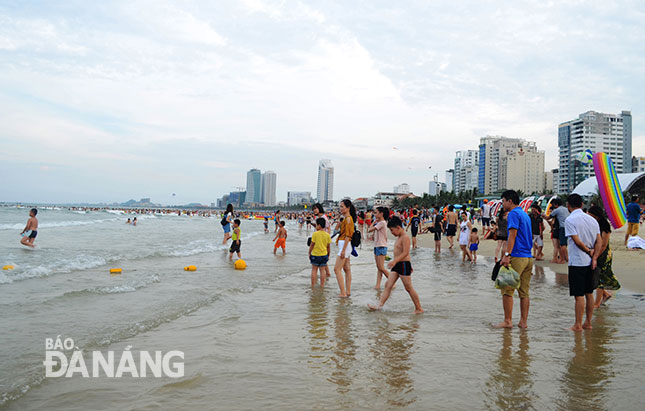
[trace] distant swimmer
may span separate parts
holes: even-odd
[[[237,254],[238,259],[241,259],[241,232],[240,228],[241,222],[239,219],[235,219],[233,222],[232,243],[229,252],[229,260],[232,261],[233,255],[234,253],[238,253]]]
[[[388,221],[387,225],[391,232],[397,239],[394,246],[394,258],[388,265],[391,271],[386,284],[385,289],[377,305],[367,304],[371,310],[380,310],[388,299],[397,280],[400,278],[404,285],[405,289],[409,294],[414,305],[415,309],[414,313],[419,314],[424,312],[421,306],[419,297],[412,285],[411,275],[413,271],[410,260],[410,239],[403,228],[401,220],[395,216]]]
[[[37,235],[38,224],[38,220],[36,217],[38,210],[35,208],[31,208],[29,215],[30,217],[27,222],[26,226],[21,233],[23,237],[20,241],[21,244],[32,248],[35,248],[34,242]]]
[[[128,218],[126,222],[126,224],[131,224],[132,222],[130,218]]]
[[[276,235],[273,240],[274,241],[275,241],[274,249],[273,253],[276,254],[278,248],[282,248],[283,254],[284,256],[286,253],[286,247],[287,231],[285,227],[285,223],[284,221],[280,221],[280,227]]]
[[[137,217],[134,217],[133,222],[132,220],[132,225],[135,226],[137,225]]]

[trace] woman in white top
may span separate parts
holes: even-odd
[[[471,223],[466,212],[461,212],[461,218],[459,240],[460,247],[462,251],[462,262],[464,262],[467,256],[469,261],[472,261],[472,256],[468,247],[469,243],[469,239],[472,227]]]
[[[375,289],[380,289],[382,276],[388,278],[389,274],[388,270],[385,267],[385,258],[387,254],[387,220],[389,217],[389,209],[386,207],[378,207],[374,212],[375,220],[372,225],[368,229],[368,233],[374,233],[375,237],[374,252],[377,269],[377,279]]]

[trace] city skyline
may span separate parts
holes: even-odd
[[[315,191],[316,163],[321,158],[332,158],[336,169],[333,197],[353,197],[390,188],[405,181],[415,193],[425,192],[433,175],[453,168],[454,152],[471,148],[484,135],[504,135],[536,142],[545,153],[545,169],[558,167],[558,124],[588,110],[611,114],[626,110],[633,112],[633,156],[645,156],[645,100],[645,66],[640,52],[645,36],[640,16],[645,13],[645,4],[623,1],[584,4],[560,2],[485,3],[465,0],[457,5],[440,1],[396,4],[330,2],[316,3],[253,0],[210,2],[124,2],[108,0],[100,3],[14,2],[0,6],[0,112],[4,113],[0,138],[0,172],[4,183],[0,201],[51,202],[105,202],[147,195],[163,203],[212,202],[215,197],[245,185],[245,172],[251,167],[274,170],[281,177],[276,196],[284,199],[289,188]]]

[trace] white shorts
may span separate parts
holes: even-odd
[[[538,235],[533,235],[533,241],[534,245],[539,246],[537,247],[542,247],[543,245],[543,239]]]
[[[347,247],[345,251],[345,258],[349,258],[351,257],[352,247],[351,242]],[[339,240],[338,243],[339,250],[338,252],[338,256],[342,256],[341,255],[345,242],[345,240]]]

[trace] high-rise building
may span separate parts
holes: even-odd
[[[559,164],[559,169],[557,185],[557,193],[562,194],[570,193],[576,186],[587,178],[593,175],[593,166],[591,162],[583,161],[582,155],[587,149],[593,153],[604,152],[610,157],[618,173],[626,173],[631,171],[632,143],[632,117],[630,111],[623,111],[619,114],[610,114],[588,111],[583,113],[576,119],[561,123],[558,128]]]
[[[333,201],[334,170],[331,160],[327,159],[324,159],[319,162],[318,172],[317,195],[317,200],[320,202]]]
[[[261,182],[262,190],[261,202],[266,206],[275,206],[277,202],[276,199],[276,184],[277,176],[275,172],[271,171],[267,171],[262,174]]]
[[[292,206],[311,203],[311,192],[289,191],[287,193],[287,205]]]
[[[261,196],[261,170],[253,168],[247,172],[246,191],[246,198],[245,202],[249,204],[259,204],[261,201],[262,194]]]
[[[410,192],[410,188],[409,184],[405,183],[402,183],[402,184],[395,186],[394,185],[393,191],[394,193],[401,194],[409,194]]]
[[[535,142],[528,142],[523,139],[498,136],[487,136],[480,139],[478,165],[478,189],[483,194],[494,194],[506,189],[521,190],[526,193],[544,190],[543,178],[544,168],[544,151],[538,151]]]
[[[228,202],[232,204],[236,207],[240,207],[245,203],[246,193],[247,192],[241,191],[237,191],[235,192],[230,192],[229,195]]]
[[[645,172],[645,157],[638,157],[634,156],[633,158],[632,156],[632,168],[631,172],[634,173],[638,173]]]
[[[499,189],[512,189],[517,191],[521,191],[526,194],[541,193],[545,191],[544,166],[544,151],[538,151],[535,147],[534,142],[531,150],[524,151],[522,148],[514,154],[503,157],[500,162],[500,166]]]
[[[462,151],[457,151],[454,162],[454,171],[453,188],[455,193],[459,193],[465,191],[472,191],[473,189],[478,187],[478,150],[466,150]]]
[[[454,191],[453,190],[454,174],[454,169],[450,169],[445,171],[445,183],[446,187],[445,191],[450,192]]]
[[[429,189],[428,194],[431,196],[437,196],[441,193],[442,189],[442,185],[446,184],[435,181],[430,181],[429,184]]]

